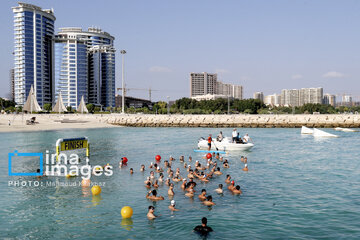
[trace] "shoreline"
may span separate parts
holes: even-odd
[[[233,127],[242,128],[298,128],[302,126],[324,128],[346,127],[347,128],[360,128],[360,115],[354,114],[350,114],[304,115],[253,115],[243,114],[229,115],[165,115],[143,114],[47,114],[5,114],[0,116],[0,132],[18,132],[41,131],[54,130],[77,129],[109,128],[120,127],[195,127],[218,128],[229,128]],[[32,117],[36,117],[36,124],[32,125],[26,125],[26,121]],[[10,119],[11,126],[7,125]]]

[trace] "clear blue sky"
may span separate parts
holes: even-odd
[[[79,27],[98,26],[114,36],[117,53],[116,77],[117,85],[121,85],[121,62],[120,49],[126,49],[126,77],[127,87],[140,88],[153,88],[161,91],[153,92],[153,100],[165,100],[167,95],[174,99],[189,95],[189,72],[219,72],[219,80],[230,83],[243,85],[245,97],[251,97],[254,91],[263,91],[265,95],[279,92],[284,88],[324,87],[324,93],[342,94],[346,93],[360,97],[360,1],[355,0],[335,1],[328,0],[320,1],[303,1],[249,0],[245,1],[193,0],[169,1],[129,0],[125,1],[115,0],[98,1],[84,0],[59,0],[47,1],[34,0],[26,2],[45,8],[54,8],[56,19],[56,29],[63,27]],[[10,7],[17,5],[17,1],[1,0],[0,19],[1,33],[0,44],[3,50],[0,56],[0,96],[5,96],[9,90],[9,70],[13,65],[13,15]],[[147,91],[129,91],[128,95],[140,97],[148,97]]]

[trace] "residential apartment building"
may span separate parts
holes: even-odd
[[[46,103],[51,103],[53,95],[53,83],[52,81],[54,73],[53,58],[53,52],[54,24],[56,19],[53,10],[45,10],[35,5],[23,3],[18,3],[18,6],[12,8],[14,15],[14,45],[15,43],[14,54],[15,63],[14,72],[14,94],[15,102],[19,105],[24,105],[32,85],[34,88],[34,93],[40,106],[42,106]]]
[[[217,74],[213,74],[204,72],[202,73],[190,73],[190,97],[193,97],[201,95],[213,94],[217,94]]]
[[[322,104],[323,102],[323,88],[303,88],[299,90],[299,105],[302,106],[302,105],[310,103],[315,104]]]
[[[256,99],[258,99],[262,101],[263,103],[264,99],[264,95],[263,92],[256,92],[253,94],[253,98]]]
[[[326,104],[330,105],[335,107],[336,105],[336,96],[331,94],[325,94],[324,96],[323,103]]]
[[[268,95],[264,97],[264,103],[265,105],[274,106],[280,106],[281,104],[281,95],[279,94],[275,94],[271,95]]]
[[[281,93],[281,105],[284,106],[300,106],[299,90],[297,89],[283,89]]]
[[[217,94],[227,96],[231,98],[238,99],[243,99],[243,87],[240,85],[236,85],[224,83],[223,83],[219,81],[217,83]]]
[[[60,32],[56,35],[55,42],[55,66],[56,70],[55,79],[55,85],[56,99],[60,91],[65,105],[75,107],[78,105],[83,95],[85,102],[92,103],[98,106],[111,107],[115,107],[115,49],[113,46],[114,37],[98,28],[88,28],[88,31],[84,31],[80,28],[60,28]]]

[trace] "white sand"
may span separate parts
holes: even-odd
[[[81,114],[23,114],[0,114],[0,132],[13,132],[36,131],[52,130],[69,129],[77,129],[96,128],[119,127],[107,123],[102,120],[104,119],[101,115]],[[36,117],[36,124],[32,125],[26,125],[26,120],[30,120],[31,117]],[[56,122],[64,119],[67,119],[71,121],[87,121],[85,122],[76,122],[66,123]],[[9,119],[10,121],[10,127],[9,124]]]

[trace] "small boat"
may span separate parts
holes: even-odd
[[[337,131],[350,132],[357,132],[357,130],[346,128],[337,127],[333,129]]]
[[[211,150],[219,150],[223,151],[232,150],[246,151],[251,149],[254,145],[253,143],[243,143],[245,144],[239,143],[233,143],[231,138],[226,137],[221,141],[216,141],[218,140],[214,139],[211,145]],[[208,149],[208,143],[206,139],[202,138],[200,138],[198,142],[198,148],[201,149]]]
[[[310,128],[303,126],[302,126],[301,130],[301,134],[313,134],[314,130]]]
[[[316,137],[339,137],[339,136],[332,134],[326,132],[318,129],[314,128],[313,136]]]

